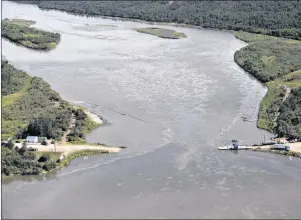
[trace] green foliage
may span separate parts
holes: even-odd
[[[279,38],[271,36],[260,34],[254,34],[242,31],[235,31],[234,33],[235,37],[248,43],[260,41],[267,40],[274,40],[272,39],[276,40],[279,39]]]
[[[16,43],[24,46],[31,49],[42,50],[49,50],[55,48],[55,46],[59,43],[60,39],[60,34],[56,33],[47,32],[47,31],[40,30],[28,26],[33,23],[30,21],[22,20],[22,22],[19,20],[13,20],[5,19],[3,20],[2,21],[2,29],[1,35],[6,38]]]
[[[278,115],[278,110],[281,104],[283,97],[283,91],[279,86],[278,84],[272,81],[272,82],[265,83],[268,88],[268,92],[261,102],[260,105],[259,116],[258,123],[258,127],[271,131],[273,131],[277,124],[276,123],[276,119]]]
[[[26,82],[29,77],[25,72],[21,71],[16,69],[6,61],[2,61],[1,64],[1,91],[2,95],[6,96],[14,93],[19,92],[25,87]]]
[[[169,29],[157,28],[139,28],[138,27],[137,32],[149,34],[157,36],[161,38],[176,39],[186,38],[187,36],[183,33],[177,32],[173,30]]]
[[[78,157],[80,157],[92,155],[99,154],[108,153],[108,151],[100,150],[82,150],[80,151],[79,151],[69,154],[63,161],[58,164],[59,168],[65,167],[65,166],[69,165],[72,160]]]
[[[70,136],[70,140],[83,140],[86,134],[90,132],[98,126],[98,124],[94,123],[86,114],[83,109],[73,106],[61,98],[58,93],[52,90],[49,84],[39,77],[31,77],[24,72],[16,69],[7,62],[2,62],[2,75],[6,78],[5,83],[1,82],[5,92],[2,93],[4,100],[11,96],[18,94],[18,98],[8,104],[2,106],[2,139],[13,137],[24,139],[28,136],[39,136],[60,140],[64,133],[69,129],[69,125],[72,113],[75,113],[76,125],[71,132]],[[18,76],[22,74],[20,79],[27,81],[25,83],[19,82]],[[16,93],[11,93],[16,91]]]
[[[37,161],[36,158],[37,158],[35,153],[30,151],[23,147],[19,149],[15,148],[11,149],[5,145],[2,145],[1,152],[1,164],[2,168],[1,173],[6,176],[23,175],[36,175],[41,174],[43,170],[48,171],[52,170],[56,168],[56,164],[55,162],[58,157],[58,154],[52,157],[49,156],[50,152],[44,155],[46,153],[38,152],[42,153],[41,157],[45,157],[48,159],[43,161],[41,160]]]
[[[1,146],[4,147],[11,149],[10,150],[14,148],[15,146],[14,142],[10,139],[6,144],[5,142],[1,143]]]
[[[295,39],[301,39],[301,1],[174,1],[171,3],[168,1],[26,1],[26,3],[36,4],[43,9],[55,9],[78,14],[98,15],[138,19],[155,22],[167,22],[180,23],[205,27],[233,30],[237,31],[240,30],[255,33]]]
[[[32,20],[18,19],[7,19],[7,18],[2,21],[7,22],[8,22],[18,25],[30,26],[36,24],[36,22]]]
[[[30,151],[26,151],[25,153],[24,151],[23,157],[24,159],[31,160],[35,160],[36,159],[36,155],[32,152]]]
[[[285,136],[297,138],[301,138],[301,87],[296,89],[292,90],[292,95],[282,104],[279,111],[280,113],[277,122],[277,131],[280,137],[281,136]]]
[[[50,85],[37,76],[32,79],[29,87],[23,95],[23,96],[11,104],[2,109],[3,124],[2,125],[2,134],[6,134],[12,136],[18,133],[18,137],[22,138],[26,138],[27,135],[39,135],[54,138],[59,138],[63,135],[63,131],[67,129],[71,114],[72,106],[68,103],[60,98],[58,94],[51,89]],[[38,131],[37,127],[42,129]]]
[[[253,75],[258,79],[263,82],[267,82],[275,79],[291,72],[301,69],[301,42],[293,44],[286,40],[276,40],[267,40],[257,41],[243,48],[235,53],[235,61],[242,67],[247,71]]]
[[[50,157],[50,155],[48,154],[44,154],[46,155],[42,155],[38,160],[38,162],[45,162],[49,161]]]
[[[55,169],[56,167],[56,163],[52,161],[49,161],[45,163],[42,168],[46,171],[50,171]]]
[[[299,94],[301,86],[301,42],[294,40],[277,39],[274,37],[260,35],[241,32],[236,32],[235,36],[251,44],[235,53],[235,61],[247,71],[253,75],[262,82],[266,82],[266,86],[268,87],[268,92],[260,104],[258,127],[269,130],[278,134],[278,136],[296,137],[300,137],[301,133],[301,126],[299,122],[301,114],[299,107],[301,102]],[[293,89],[292,93],[284,102],[284,98],[286,95],[286,91],[284,91],[283,86]]]
[[[76,122],[75,126],[67,136],[69,142],[80,142],[85,141],[85,135],[89,133],[93,130],[99,126],[100,125],[96,123],[90,119],[83,109],[79,108],[79,109],[74,110],[74,114],[76,121]]]

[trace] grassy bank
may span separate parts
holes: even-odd
[[[73,159],[80,157],[99,154],[108,153],[108,151],[104,150],[80,150],[70,154],[65,158],[61,161],[58,160],[62,153],[58,152],[43,152],[31,151],[25,147],[18,148],[14,147],[14,143],[10,142],[7,144],[2,144],[1,152],[2,156],[1,158],[2,172],[2,179],[7,179],[15,176],[34,175],[38,175],[46,173],[52,171],[60,169],[70,164]]]
[[[64,133],[68,130],[72,115],[75,115],[75,125],[69,135],[72,136],[73,140],[84,140],[86,135],[100,125],[95,122],[86,114],[82,108],[72,105],[61,98],[58,93],[52,90],[49,84],[39,77],[30,77],[26,72],[16,69],[6,61],[2,61],[2,70],[1,74],[2,80],[2,131],[2,140],[9,138],[16,138],[23,139],[30,135],[42,136],[47,138],[60,140]]]
[[[28,48],[38,50],[50,50],[56,47],[60,40],[60,34],[56,33],[46,32],[48,31],[39,30],[35,28],[28,27],[36,22],[30,20],[16,19],[3,19],[2,22],[2,29],[1,36],[11,41]]]
[[[136,31],[140,33],[143,33],[153,35],[162,38],[173,39],[177,39],[186,38],[187,36],[183,33],[177,32],[171,29],[157,28],[137,28]]]
[[[1,173],[3,178],[7,178],[15,176],[24,175],[37,175],[56,169],[56,162],[60,154],[61,153],[49,152],[41,152],[31,151],[24,146],[20,148],[14,147],[14,143],[10,142],[6,144],[2,143],[1,150]]]
[[[10,22],[12,24],[27,26],[30,26],[36,24],[36,21],[23,19],[5,19],[1,22],[5,21],[3,22]]]
[[[108,151],[100,150],[80,150],[82,151],[78,151],[71,154],[66,157],[62,162],[58,163],[57,169],[63,168],[64,167],[70,164],[72,160],[76,158],[81,157],[92,155],[108,153]]]
[[[236,37],[249,43],[249,45],[236,52],[234,57],[239,66],[240,66],[266,85],[268,89],[267,93],[260,104],[260,107],[258,119],[258,127],[277,133],[279,136],[296,137],[301,137],[301,127],[299,123],[299,116],[301,120],[301,110],[299,106],[295,106],[295,103],[301,103],[301,89],[301,41],[277,38],[260,34],[253,34],[242,32],[234,32]]]
[[[272,153],[273,153],[286,156],[290,156],[294,157],[301,158],[301,154],[297,152],[289,151],[281,150],[265,149],[255,149],[251,151],[261,152]]]

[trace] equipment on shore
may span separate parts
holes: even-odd
[[[272,149],[279,150],[284,150],[289,151],[290,150],[290,146],[286,145],[279,144],[275,144],[272,148]]]

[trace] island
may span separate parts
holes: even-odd
[[[96,24],[96,27],[119,27],[117,25],[107,24]]]
[[[87,134],[102,124],[103,120],[95,114],[80,106],[76,106],[62,99],[57,92],[51,89],[50,85],[41,78],[29,76],[26,72],[17,69],[6,60],[1,62],[2,110],[2,124],[1,149],[2,155],[1,159],[2,165],[2,177],[5,178],[17,175],[36,175],[67,166],[73,158],[88,155],[102,153],[117,152],[121,149],[118,147],[111,147],[96,143],[89,143],[84,139]]]
[[[187,36],[183,33],[181,33],[171,29],[157,28],[150,27],[148,28],[137,28],[136,31],[142,33],[153,35],[162,38],[173,39],[177,39],[186,38]]]
[[[22,19],[9,19],[5,18],[7,19],[2,20],[2,29],[1,36],[15,43],[31,49],[45,51],[53,49],[56,47],[60,40],[60,34],[37,29],[29,26],[35,24],[35,21]]]

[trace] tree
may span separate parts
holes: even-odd
[[[29,160],[35,160],[36,159],[36,155],[32,152],[28,151],[23,154],[23,158]]]
[[[49,161],[50,157],[50,155],[48,154],[44,154],[46,155],[42,155],[38,160],[38,162],[45,162]]]
[[[52,170],[56,168],[56,163],[52,161],[49,161],[45,163],[42,168],[47,171],[48,171]]]
[[[10,139],[5,145],[5,147],[10,148],[8,149],[13,149],[15,145],[13,141]]]

